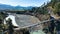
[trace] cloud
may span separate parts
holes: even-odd
[[[20,5],[20,6],[39,6],[42,5],[44,2],[47,2],[48,0],[0,0],[0,3],[2,3],[2,4],[12,5],[12,6],[17,6],[17,5]],[[49,1],[50,1],[50,0]]]

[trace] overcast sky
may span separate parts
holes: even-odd
[[[51,1],[49,0],[0,0],[0,4],[5,4],[15,6],[19,5],[20,6],[40,6],[45,2]]]

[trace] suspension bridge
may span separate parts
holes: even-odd
[[[14,30],[18,30],[22,29],[27,28],[31,31],[36,30],[34,28],[41,26],[40,27],[41,32],[42,30],[42,24],[50,21],[54,20],[54,19],[42,21],[39,21],[39,19],[33,16],[27,15],[23,15],[13,14],[15,15],[10,15],[5,19],[11,18],[12,19],[12,23],[13,25],[18,27],[19,28],[14,28]],[[4,33],[7,32],[6,30]]]

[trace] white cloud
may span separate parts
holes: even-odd
[[[47,2],[48,0],[36,0],[34,1],[34,0],[0,0],[0,3],[2,3],[2,4],[12,5],[12,6],[17,6],[17,5],[20,5],[20,6],[39,6],[43,4],[44,2]],[[50,1],[50,0],[49,0]]]

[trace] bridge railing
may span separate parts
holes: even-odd
[[[40,29],[34,29],[40,27],[41,25],[50,21],[55,20],[56,19],[49,19],[51,20],[40,21],[42,22],[31,25],[19,28],[20,29],[29,28],[27,29],[31,32],[32,31],[38,31]],[[1,33],[5,33],[9,30],[7,30]],[[15,28],[14,30],[16,30]]]

